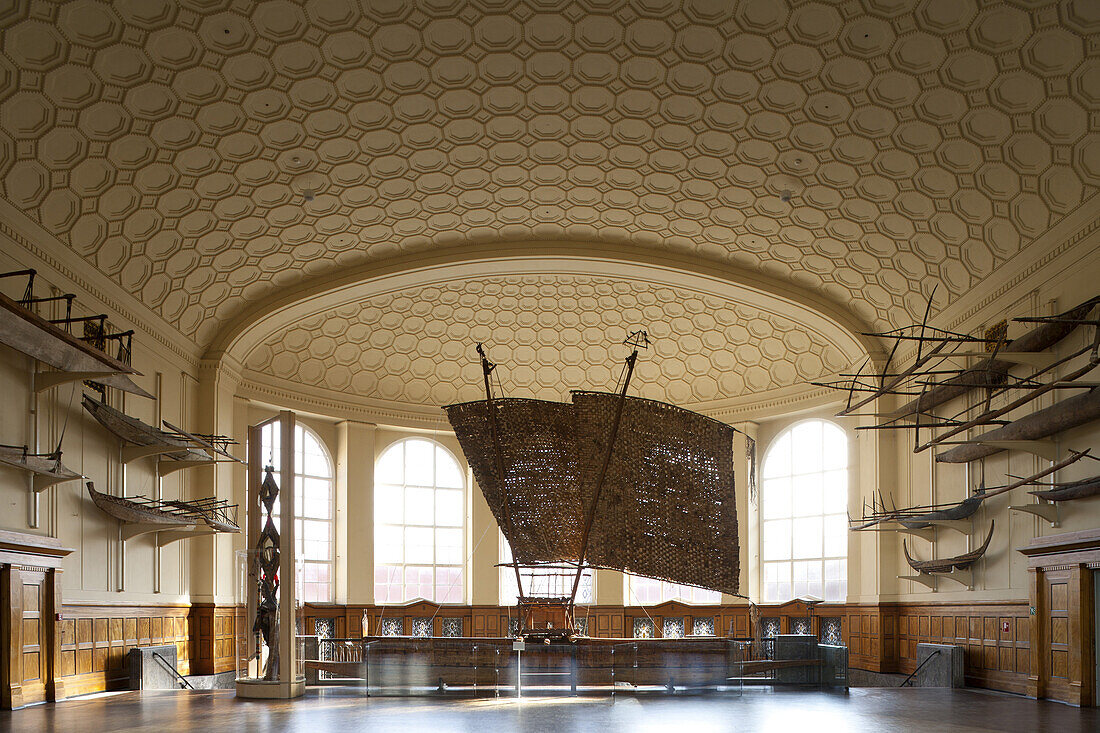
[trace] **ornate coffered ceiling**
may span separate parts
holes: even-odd
[[[473,1],[336,0],[247,2],[243,0],[12,1],[0,15],[0,166],[5,200],[204,347],[246,307],[285,286],[400,254],[457,244],[550,239],[615,242],[690,255],[781,278],[851,309],[867,324],[903,323],[921,311],[931,282],[942,282],[941,302],[965,292],[1095,194],[1100,182],[1100,18],[1095,0],[1003,4],[965,0],[808,2],[701,0]]]
[[[628,350],[618,343],[635,328],[646,327],[655,344],[639,361],[631,393],[684,405],[712,408],[744,396],[795,385],[841,369],[860,356],[849,343],[841,344],[792,320],[751,306],[685,289],[591,277],[557,274],[553,276],[485,277],[387,293],[310,316],[271,334],[244,359],[252,379],[270,383],[274,380],[319,388],[337,395],[369,395],[391,405],[433,407],[484,396],[483,382],[472,344],[483,340],[499,367],[495,374],[505,395],[563,400],[571,389],[613,389]]]

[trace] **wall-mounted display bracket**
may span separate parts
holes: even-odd
[[[1051,527],[1060,527],[1060,514],[1057,503],[1034,503],[1036,504],[1016,505],[1009,506],[1010,510],[1032,514],[1050,522]]]

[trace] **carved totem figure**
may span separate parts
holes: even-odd
[[[265,478],[261,486],[259,499],[266,512],[266,519],[257,544],[256,562],[259,566],[258,581],[258,601],[256,617],[252,631],[262,637],[262,644],[268,647],[268,655],[263,678],[268,681],[277,680],[279,672],[279,596],[280,534],[274,523],[272,514],[274,505],[279,495],[279,488],[274,479],[272,466],[267,466]],[[258,658],[262,649],[258,648],[257,653]]]

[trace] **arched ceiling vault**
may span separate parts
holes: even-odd
[[[286,393],[305,387],[317,395],[395,414],[412,411],[430,413],[440,405],[482,396],[480,368],[473,356],[474,343],[485,342],[499,367],[496,374],[505,395],[561,399],[572,389],[611,389],[626,351],[618,344],[630,331],[645,328],[655,344],[640,362],[633,392],[715,413],[737,404],[764,402],[779,391],[805,393],[805,383],[862,361],[875,349],[849,313],[788,288],[793,298],[784,298],[759,276],[739,280],[717,267],[698,267],[677,257],[627,257],[625,248],[542,243],[511,248],[509,257],[494,248],[477,257],[466,249],[352,274],[312,295],[296,289],[229,331],[207,356],[229,356],[231,364],[242,364],[247,381]]]
[[[790,319],[829,336],[850,359],[881,358],[880,343],[862,334],[868,326],[851,312],[811,292],[794,287],[786,280],[675,254],[647,253],[625,245],[549,241],[446,248],[418,255],[398,257],[376,264],[354,269],[336,276],[291,287],[253,305],[223,329],[206,353],[209,360],[226,355],[240,361],[272,333],[317,314],[383,294],[445,282],[477,280],[487,275],[504,277],[530,275],[544,276],[590,274],[629,283],[656,284],[695,291],[748,305]]]
[[[1093,200],[1100,182],[1100,25],[1094,0],[984,4],[966,0],[808,2],[697,0],[419,0],[269,0],[132,0],[35,3],[18,0],[0,14],[0,170],[5,200],[205,349],[236,327],[250,309],[297,285],[322,283],[341,272],[441,248],[521,241],[610,242],[768,275],[877,327],[905,324],[921,313],[931,283],[940,281],[937,308],[995,273],[1069,212]]]

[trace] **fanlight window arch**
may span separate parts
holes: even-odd
[[[390,445],[378,459],[375,472],[375,555],[374,582],[376,603],[399,603],[421,598],[441,603],[461,603],[464,597],[464,546],[466,510],[464,473],[456,459],[447,449],[435,442],[424,438],[408,438]]]
[[[304,602],[330,602],[334,601],[335,531],[335,487],[333,463],[328,451],[316,433],[299,423],[295,424],[295,500],[297,515],[295,524],[296,556],[298,563],[298,596]],[[280,454],[281,435],[278,424],[267,424],[261,430],[261,456],[277,467],[277,458]],[[277,501],[274,510],[277,525],[281,502]],[[272,474],[282,489],[280,472],[276,471]]]
[[[825,420],[808,420],[796,424],[782,432],[769,447],[763,462],[760,504],[762,548],[763,598],[765,602],[780,602],[799,597],[813,596],[828,601],[844,601],[847,593],[847,505],[849,489],[848,438],[840,427]]]

